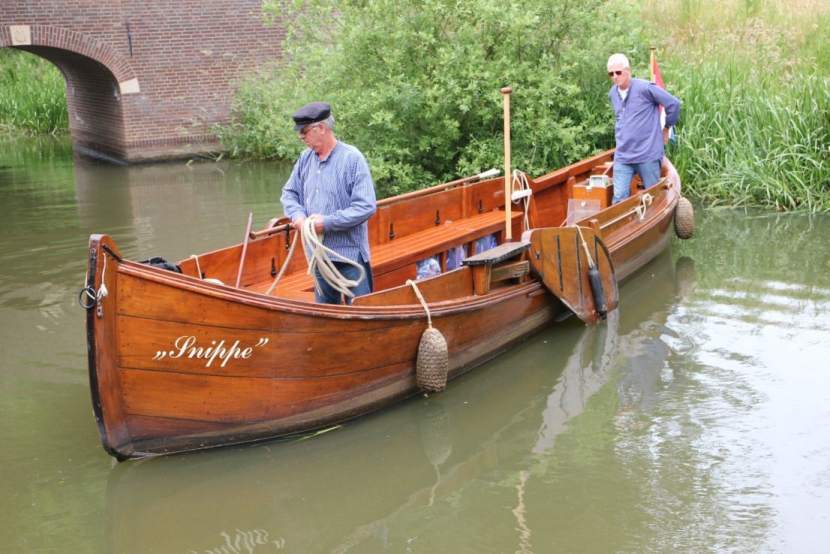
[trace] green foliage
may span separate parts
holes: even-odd
[[[805,209],[811,211],[830,211],[830,99],[828,79],[812,73],[789,81],[764,75],[732,62],[708,61],[697,66],[675,67],[681,83],[678,90],[684,100],[684,113],[679,142],[672,157],[682,176],[688,193],[711,204],[721,203],[736,206],[766,206],[781,210]]]
[[[830,5],[812,0],[785,0],[748,1],[725,0],[714,8],[696,12],[687,0],[646,3],[644,10],[656,44],[665,43],[661,64],[668,88],[683,100],[678,145],[669,152],[683,179],[685,193],[709,203],[736,206],[760,206],[781,210],[830,211],[830,79]],[[689,8],[690,18],[671,19],[672,10]]]
[[[68,127],[68,121],[64,78],[53,64],[36,56],[10,48],[0,48],[0,133],[25,132],[43,134],[65,132]]]
[[[248,157],[294,158],[303,146],[292,129],[290,115],[299,106],[314,99],[332,102],[339,137],[361,149],[368,159],[382,197],[503,165],[502,85],[514,87],[511,104],[513,165],[534,176],[584,157],[601,148],[613,147],[612,119],[606,96],[609,84],[604,69],[608,54],[622,50],[636,59],[646,60],[645,46],[637,36],[636,12],[618,1],[524,0],[507,3],[497,0],[458,2],[443,0],[312,0],[299,2],[286,9],[276,0],[265,8],[274,15],[294,21],[287,42],[287,62],[271,74],[262,75],[243,85],[235,107],[239,123],[221,132],[233,155]]]

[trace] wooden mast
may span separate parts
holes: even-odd
[[[504,161],[505,165],[504,180],[505,216],[505,228],[504,241],[512,241],[511,194],[511,150],[510,145],[511,141],[510,132],[510,95],[512,92],[512,87],[503,87],[500,91],[503,96],[504,120]]]

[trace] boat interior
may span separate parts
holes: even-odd
[[[520,242],[524,229],[577,225],[592,228],[612,250],[613,242],[638,220],[649,206],[665,202],[666,176],[645,194],[637,177],[632,183],[632,197],[618,204],[611,206],[612,150],[537,178],[514,178],[510,216],[511,238],[507,241],[503,177],[481,180],[471,177],[379,201],[376,213],[368,220],[374,293],[353,299],[355,306],[384,306],[416,304],[418,300],[407,280],[416,280],[424,297],[431,303],[490,293],[494,290],[529,279],[529,264],[523,253],[527,246]],[[264,295],[270,289],[287,258],[296,230],[279,227],[288,219],[282,217],[273,228],[255,232],[247,242],[178,261],[183,274],[198,278],[217,280],[230,287],[237,281],[240,262],[242,267],[239,288]],[[271,296],[290,300],[314,302],[314,284],[301,248],[298,244]]]

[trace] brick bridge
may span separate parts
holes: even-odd
[[[131,162],[185,157],[220,149],[218,141],[211,131],[213,124],[228,122],[235,81],[280,58],[283,28],[278,22],[271,26],[264,24],[261,0],[146,0],[103,2],[92,0],[1,0],[0,5],[0,46],[21,49],[45,58],[57,66],[65,77],[70,131],[76,150],[87,155]]]

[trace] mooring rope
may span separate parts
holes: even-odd
[[[427,316],[428,323],[428,327],[432,329],[431,315],[428,307],[415,281],[410,279],[406,281],[413,289],[415,294],[422,306]]]
[[[270,296],[273,291],[280,280],[284,274],[293,255],[297,242],[297,238],[300,234],[295,231],[289,251],[283,263],[279,272],[276,276],[274,280],[269,288],[265,293],[266,296]]]
[[[197,255],[195,254],[191,254],[190,258],[194,259],[196,267],[197,273],[197,278],[202,279],[203,279],[202,273],[200,268],[199,259]]]
[[[647,209],[652,204],[653,200],[653,196],[649,193],[644,193],[641,198],[640,204],[635,208],[635,212],[636,212],[640,221],[644,219],[646,215]]]
[[[511,193],[516,192],[522,192],[527,191],[526,195],[518,200],[523,202],[524,211],[523,218],[524,231],[530,230],[529,217],[529,205],[531,200],[532,190],[529,185],[527,175],[523,172],[517,169],[513,170],[513,178],[511,186]],[[518,191],[516,186],[518,183]]]
[[[91,286],[84,287],[79,294],[78,300],[81,307],[88,310],[97,305],[101,304],[103,300],[108,294],[108,290],[105,283],[107,264],[107,253],[102,251],[102,257],[104,261],[101,276],[101,285],[97,291]],[[87,303],[84,299],[84,295],[93,302]],[[88,272],[85,277],[84,282],[88,281]]]

